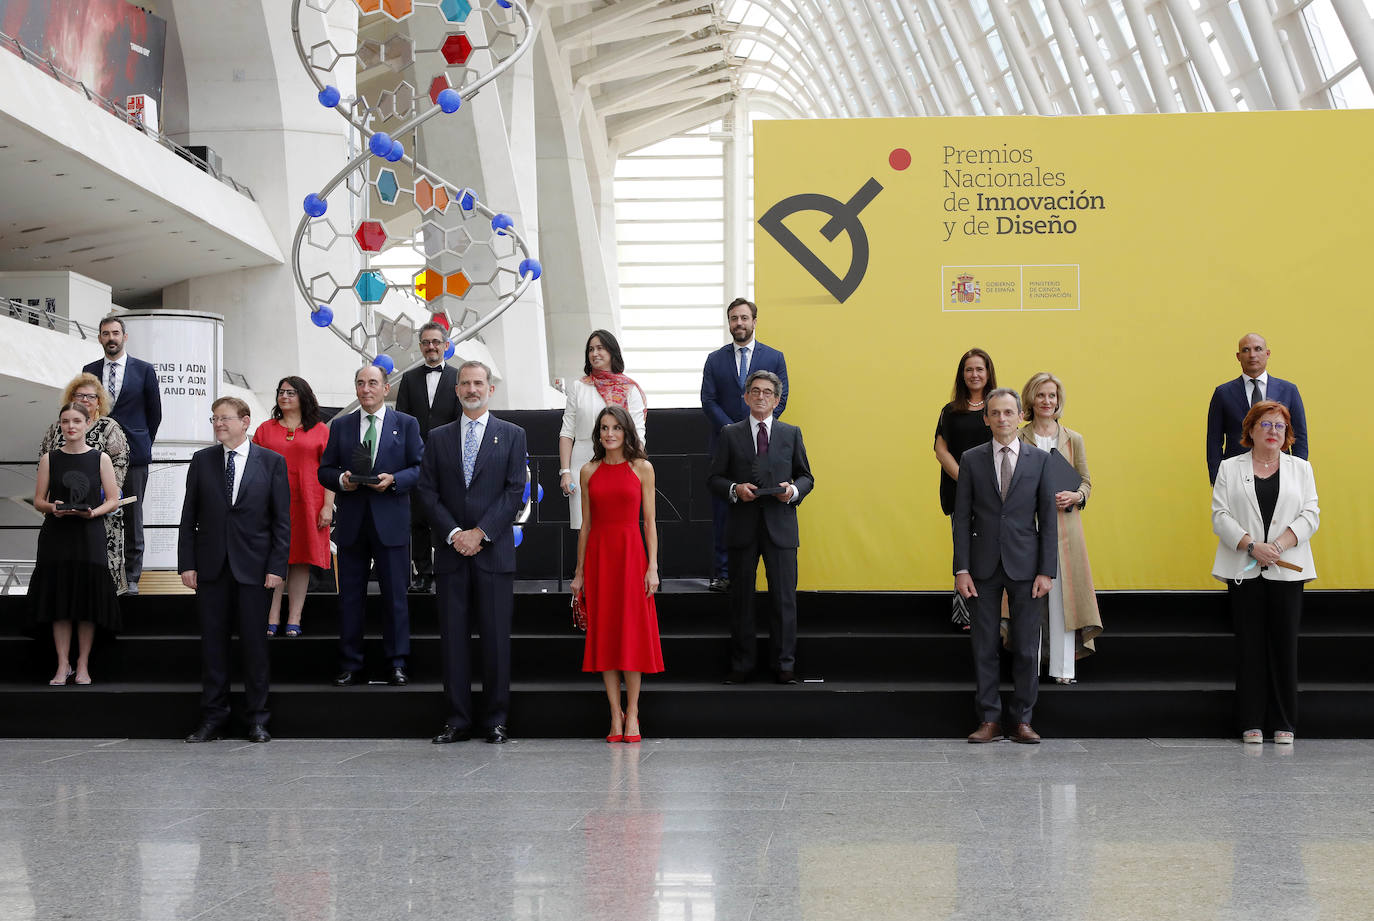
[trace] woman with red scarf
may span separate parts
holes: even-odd
[[[593,427],[601,410],[608,405],[619,405],[626,410],[636,430],[640,445],[646,445],[646,399],[642,388],[624,373],[624,362],[619,344],[614,335],[599,328],[591,333],[585,348],[584,377],[571,381],[566,390],[567,401],[559,438],[560,488],[569,500],[570,528],[580,531],[582,520],[581,498],[578,494],[578,471],[591,459]]]

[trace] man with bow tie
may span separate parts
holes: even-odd
[[[320,484],[336,493],[336,513],[333,536],[338,552],[340,632],[340,672],[333,683],[340,688],[365,683],[363,648],[364,615],[368,575],[372,562],[376,564],[383,608],[383,636],[389,683],[400,687],[408,682],[406,663],[409,652],[409,621],[406,595],[410,522],[409,493],[417,483],[423,450],[418,422],[414,417],[386,407],[385,400],[390,388],[385,373],[373,364],[360,368],[354,378],[360,410],[334,419],[318,473]],[[363,459],[363,452],[370,456],[371,474],[379,480],[374,483],[354,481],[354,458]]]
[[[444,361],[448,341],[446,327],[432,320],[420,328],[418,335],[424,363],[405,372],[399,382],[396,410],[417,418],[422,441],[427,441],[430,430],[456,420],[460,414],[457,394],[458,372]],[[409,590],[427,594],[432,589],[434,577],[433,563],[434,547],[429,526],[418,493],[411,492],[411,526],[410,549],[413,572]]]

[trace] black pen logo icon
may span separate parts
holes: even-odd
[[[869,258],[869,246],[866,232],[859,218],[861,212],[884,187],[875,179],[871,177],[846,203],[820,193],[803,193],[787,197],[773,205],[757,222],[814,278],[839,302],[843,303],[857,290],[867,270]],[[783,223],[788,216],[805,211],[817,211],[831,216],[821,230],[821,235],[828,241],[833,241],[842,231],[847,233],[851,246],[851,262],[842,278],[827,265]]]

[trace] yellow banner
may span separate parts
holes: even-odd
[[[933,437],[940,409],[950,398],[958,357],[972,346],[991,352],[999,385],[1020,389],[1036,371],[1052,371],[1066,384],[1064,423],[1084,436],[1094,487],[1084,520],[1095,581],[1100,589],[1191,589],[1216,587],[1204,438],[1208,404],[1217,385],[1240,375],[1236,342],[1249,331],[1268,337],[1271,374],[1298,384],[1306,408],[1311,454],[1324,516],[1313,544],[1318,578],[1310,588],[1374,588],[1374,433],[1363,411],[1366,373],[1357,344],[1374,340],[1370,256],[1374,190],[1367,171],[1374,110],[1181,115],[758,121],[755,126],[756,287],[760,339],[786,352],[791,388],[785,419],[802,427],[818,486],[802,507],[801,586],[812,589],[940,589],[952,587],[950,529],[940,509]]]

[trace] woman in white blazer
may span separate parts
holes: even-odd
[[[1221,462],[1212,497],[1212,527],[1219,539],[1212,574],[1226,583],[1237,640],[1236,707],[1244,743],[1262,743],[1265,727],[1273,730],[1275,744],[1292,744],[1297,712],[1297,647],[1303,583],[1317,577],[1309,542],[1319,525],[1318,496],[1310,463],[1284,452],[1295,440],[1288,408],[1271,400],[1252,405],[1242,425],[1242,444],[1252,450]]]
[[[618,341],[609,331],[598,329],[591,332],[584,351],[584,377],[571,381],[566,388],[567,400],[559,438],[560,488],[569,499],[570,529],[580,530],[582,519],[581,499],[577,494],[580,468],[593,458],[592,437],[595,421],[604,407],[613,403],[625,408],[637,432],[641,446],[647,449],[646,430],[646,400],[642,388],[624,373],[624,362]]]

